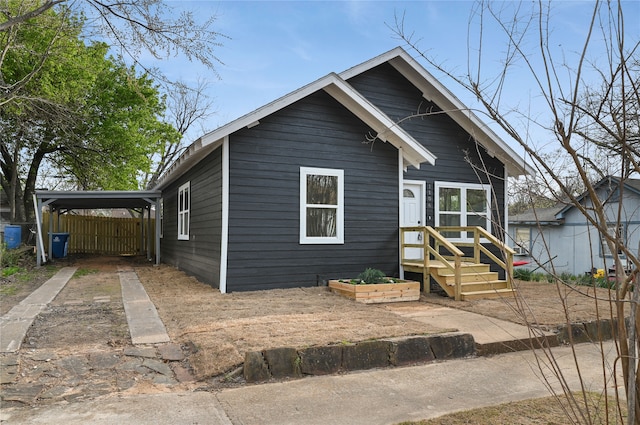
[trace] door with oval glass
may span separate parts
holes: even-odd
[[[426,184],[422,181],[403,180],[402,210],[401,219],[401,227],[425,226],[425,192]],[[405,248],[404,254],[404,258],[410,260],[423,260],[423,248]],[[423,242],[423,236],[421,232],[405,232],[405,243],[414,244],[419,244]]]

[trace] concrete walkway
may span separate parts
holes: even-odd
[[[169,342],[170,339],[153,303],[148,296],[136,273],[132,271],[121,271],[119,274],[120,279],[123,303],[133,345],[142,344],[154,344],[158,343]]]
[[[196,423],[218,425],[240,424],[245,425],[264,424],[347,425],[396,424],[403,421],[431,418],[458,411],[550,395],[544,376],[557,388],[557,380],[552,373],[547,356],[541,352],[524,351],[493,356],[443,362],[411,367],[371,370],[364,372],[310,378],[227,389],[214,393],[193,392],[105,397],[87,402],[2,411],[0,420],[13,424],[27,424],[72,425],[90,423],[95,425]],[[606,385],[612,391],[613,381],[609,370],[607,383],[603,381],[602,358],[597,344],[583,343],[575,347],[586,389],[600,392]],[[561,370],[571,389],[579,390],[580,386],[570,347],[556,347],[551,349],[556,362],[554,368]],[[607,367],[611,368],[616,354],[612,342],[604,343]]]
[[[554,333],[536,330],[535,334],[526,326],[466,311],[428,303],[398,303],[385,306],[387,310],[402,316],[443,329],[454,328],[463,333],[468,333],[473,336],[479,355],[495,354],[512,351],[519,351],[531,348],[531,339],[536,337],[544,338],[545,346],[555,346],[559,345],[557,337]],[[535,349],[541,345],[534,345]]]
[[[64,267],[55,275],[15,306],[5,315],[0,318],[0,352],[5,353],[18,351],[29,328],[37,316],[57,295],[67,283],[78,268],[72,267]]]

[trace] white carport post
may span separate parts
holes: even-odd
[[[44,251],[44,246],[42,232],[42,220],[41,216],[42,210],[42,202],[34,193],[33,195],[34,206],[35,210],[36,228],[37,233],[36,238],[36,259],[37,261],[36,266],[39,267],[42,265],[42,262],[46,262],[46,255]]]
[[[160,220],[161,212],[161,197],[157,197],[155,205],[155,248],[156,258],[155,265],[159,265],[161,257],[160,252],[161,218]]]
[[[151,207],[154,206],[155,208],[155,251],[155,265],[160,265],[160,233],[161,229],[160,216],[160,207],[161,197],[156,198],[143,198],[149,203],[148,212],[148,229],[149,243],[147,244],[148,248],[148,257],[150,260],[151,248]]]

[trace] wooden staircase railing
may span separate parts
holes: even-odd
[[[506,290],[513,291],[511,280],[513,272],[513,259],[514,251],[483,228],[479,227],[443,227],[433,228],[429,226],[418,226],[400,228],[401,244],[401,264],[404,266],[420,264],[425,283],[424,288],[425,292],[429,292],[429,284],[427,280],[432,274],[432,263],[437,261],[440,268],[443,266],[454,274],[454,297],[457,301],[463,298],[462,278],[463,260],[465,265],[472,264],[480,264],[481,254],[485,255],[494,263],[504,270],[506,278]],[[473,242],[453,242],[446,238],[445,233],[473,232]],[[422,250],[419,258],[407,258],[406,250],[413,248]],[[498,248],[504,255],[504,259],[498,258],[488,247],[482,244],[490,244]],[[407,242],[407,232],[417,233],[418,243]],[[473,257],[465,257],[464,252],[458,247],[473,247]]]

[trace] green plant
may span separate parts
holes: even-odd
[[[7,266],[2,269],[2,277],[7,277],[19,272],[20,270],[21,269],[17,266]]]
[[[21,257],[24,252],[23,250],[15,249],[7,249],[7,245],[4,242],[0,244],[0,266],[3,268],[7,267],[16,266]]]
[[[530,269],[518,268],[519,269],[515,269],[513,275],[515,279],[518,279],[524,281],[529,281],[531,280],[532,272]]]
[[[0,288],[0,295],[10,296],[15,294],[18,290],[18,286],[16,285],[2,285]]]
[[[386,277],[385,273],[380,270],[371,268],[367,268],[367,269],[358,275],[357,279],[367,284],[375,284],[384,283]]]

